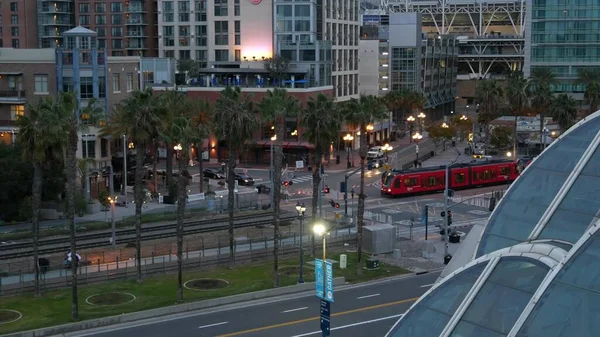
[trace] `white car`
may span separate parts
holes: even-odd
[[[372,147],[367,153],[367,159],[370,159],[368,160],[379,158],[383,156],[384,154],[383,148],[380,146],[374,146],[376,147]]]

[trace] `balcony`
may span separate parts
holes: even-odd
[[[73,11],[71,11],[68,5],[51,5],[49,6],[42,6],[42,13],[60,14],[61,13],[69,14]]]
[[[127,48],[125,49],[148,49],[143,45],[145,44],[138,41],[131,41],[133,42],[126,43],[125,47]]]
[[[147,36],[143,30],[132,30],[126,32],[126,37],[135,38],[140,38],[147,37]]]
[[[0,102],[3,103],[24,103],[26,102],[25,97],[25,91],[23,90],[16,90],[12,89],[14,90],[0,90]]]
[[[147,24],[143,18],[129,18],[131,19],[127,19],[125,24],[128,25],[147,25]]]
[[[129,7],[125,7],[125,13],[147,13],[146,9],[142,6],[127,6]]]

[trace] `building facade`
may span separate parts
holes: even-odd
[[[38,23],[36,19],[37,7],[35,1],[27,0],[15,0],[3,3],[0,7],[0,48],[34,48],[38,47],[37,35]]]
[[[545,1],[534,0],[527,2],[527,11],[532,14],[527,16],[526,25],[525,63],[524,70],[525,75],[529,76],[534,68],[551,68],[559,81],[553,88],[555,92],[571,94],[578,101],[584,101],[585,86],[577,83],[579,71],[583,69],[600,67],[600,34],[600,9],[597,2],[592,0],[570,1],[549,0]]]

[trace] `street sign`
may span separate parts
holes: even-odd
[[[326,262],[326,271],[325,275],[326,279],[326,295],[325,299],[330,302],[334,302],[333,291],[333,266],[331,262],[327,261]]]
[[[330,306],[330,302],[329,302],[325,300],[321,299],[320,304],[320,320],[321,326],[322,336],[329,336],[330,334],[330,316],[331,318],[330,311],[331,313]]]
[[[422,210],[421,219],[423,225],[427,225],[428,223],[428,205],[425,205]]]
[[[315,276],[316,292],[316,296],[322,299],[323,297],[323,282],[325,275],[324,276],[323,261],[320,259],[315,259]]]

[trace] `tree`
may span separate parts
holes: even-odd
[[[197,78],[199,74],[200,68],[199,63],[195,60],[189,59],[185,59],[187,60],[179,60],[178,63],[178,71],[186,74],[186,79],[189,78]]]
[[[200,183],[199,183],[201,194],[204,190],[203,156],[203,144],[205,139],[209,136],[212,125],[212,110],[210,105],[207,101],[195,99],[189,101],[188,108],[192,117],[197,134],[198,164]]]
[[[173,168],[174,146],[178,144],[171,136],[171,132],[163,132],[164,129],[169,129],[172,123],[172,118],[182,113],[187,107],[184,93],[173,90],[169,90],[159,95],[159,99],[162,109],[161,117],[161,122],[158,126],[156,137],[166,144],[166,182],[169,193],[173,200],[178,195],[177,190],[177,184],[173,182]]]
[[[470,133],[473,127],[473,123],[471,118],[466,118],[466,116],[455,116],[452,120],[452,126],[459,131],[461,140],[466,139],[465,134]]]
[[[492,80],[480,81],[476,89],[476,98],[480,105],[478,119],[478,123],[486,125],[486,143],[489,144],[490,138],[490,128],[489,123],[493,120],[498,117],[498,111],[501,104],[504,91],[498,84],[498,81]]]
[[[435,150],[436,152],[440,142],[444,142],[453,138],[456,133],[454,126],[449,126],[445,128],[439,125],[435,124],[427,127],[426,130],[428,132],[428,136],[434,143]]]
[[[357,99],[352,99],[345,105],[344,116],[344,120],[354,124],[359,125],[360,131],[359,141],[360,141],[359,153],[361,164],[360,189],[358,200],[357,227],[357,273],[362,275],[362,232],[364,224],[364,211],[366,194],[364,194],[365,162],[368,149],[367,138],[367,125],[385,117],[387,112],[383,103],[378,97],[371,95],[368,96],[362,95]]]
[[[297,111],[297,103],[296,99],[288,95],[285,89],[277,89],[268,91],[267,96],[259,103],[259,109],[264,121],[273,123],[275,127],[276,140],[274,146],[274,153],[273,184],[274,188],[273,195],[273,203],[274,249],[273,248],[274,264],[274,287],[279,287],[278,260],[278,254],[280,239],[280,209],[283,154],[282,147],[283,141],[285,137],[285,128],[286,118],[295,116]]]
[[[312,224],[316,223],[319,197],[321,193],[319,188],[321,181],[321,170],[323,154],[328,150],[331,143],[338,139],[339,133],[341,126],[341,116],[338,107],[332,99],[320,93],[316,99],[311,97],[301,115],[301,121],[304,131],[302,135],[303,139],[313,144],[314,148],[313,190],[312,197]],[[315,255],[315,245],[314,236],[311,236],[312,246],[312,254]]]
[[[596,68],[583,68],[579,70],[578,75],[578,79],[576,83],[581,84],[585,86],[585,91],[584,96],[590,106],[588,111],[588,115],[596,111],[598,107],[600,100],[600,68],[594,67]]]
[[[269,74],[270,78],[276,80],[276,86],[282,86],[285,75],[288,69],[290,60],[280,55],[275,55],[274,57],[266,59],[264,62],[264,68]]]
[[[533,107],[537,109],[540,117],[540,131],[539,133],[540,141],[543,140],[545,113],[550,107],[553,97],[552,85],[557,83],[556,77],[551,68],[534,68],[529,79],[531,91],[531,103]]]
[[[0,221],[8,222],[22,220],[31,221],[31,204],[27,205],[24,200],[31,196],[33,170],[32,161],[23,157],[23,146],[18,142],[14,145],[0,142]],[[60,187],[64,188],[64,184]]]
[[[30,161],[33,165],[33,174],[31,206],[31,216],[34,252],[33,257],[35,269],[35,296],[41,296],[40,290],[39,279],[40,270],[39,267],[39,216],[42,198],[43,184],[43,171],[46,164],[52,157],[60,157],[62,154],[63,144],[66,143],[68,134],[64,122],[66,116],[60,114],[62,111],[54,107],[54,101],[50,98],[42,98],[36,105],[28,104],[27,107],[28,115],[17,118],[17,124],[19,127],[19,132],[17,135],[17,141],[23,150],[23,155],[24,159]]]
[[[516,136],[517,134],[517,116],[521,116],[523,113],[523,109],[527,104],[529,96],[529,84],[521,71],[514,71],[509,73],[506,91],[507,97],[514,115],[513,134],[515,135],[513,138],[513,155],[515,159],[517,155],[517,146],[518,140]]]
[[[498,149],[502,150],[508,148],[513,140],[514,136],[512,128],[504,126],[495,127],[492,132],[490,143]]]
[[[234,198],[235,176],[236,159],[246,145],[246,142],[251,139],[254,132],[259,124],[259,119],[254,109],[252,101],[247,97],[243,97],[240,88],[228,86],[221,92],[219,97],[216,102],[215,115],[215,133],[218,138],[226,141],[229,153],[227,178],[228,194],[229,236],[231,265],[235,265],[234,244]]]
[[[161,124],[164,114],[163,107],[150,87],[144,90],[137,90],[115,107],[111,114],[109,123],[102,129],[102,134],[109,134],[116,138],[126,134],[133,142],[136,150],[135,163],[135,178],[134,191],[135,213],[136,241],[136,255],[137,281],[142,283],[141,256],[141,230],[142,208],[144,200],[143,182],[144,174],[143,162],[147,146],[153,142],[158,132],[157,128]]]
[[[575,120],[577,113],[576,101],[566,93],[562,93],[564,94],[560,94],[553,99],[551,105],[551,110],[553,118],[560,126],[564,130],[569,129],[573,124]]]

